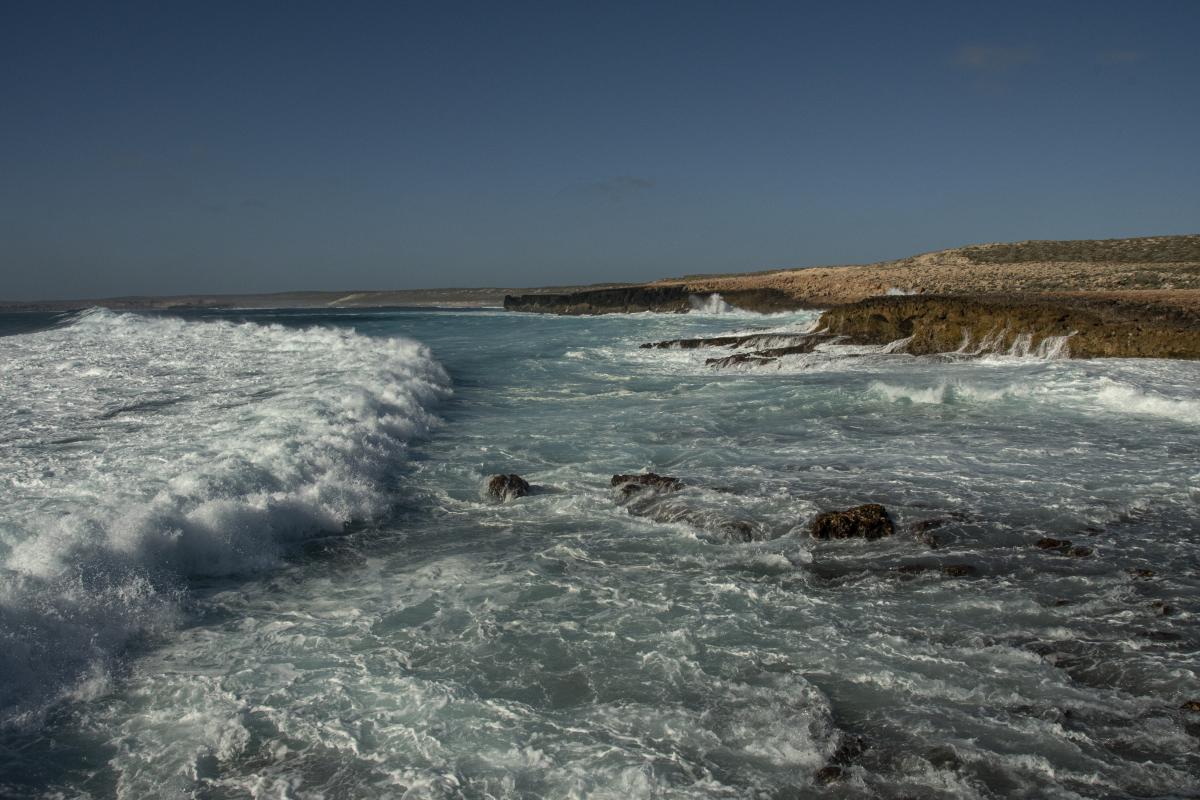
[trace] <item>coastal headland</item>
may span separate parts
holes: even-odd
[[[819,329],[856,344],[883,344],[907,339],[903,347],[910,353],[1036,351],[1061,342],[1063,353],[1076,357],[1127,357],[1200,358],[1200,234],[1103,240],[1041,241],[966,246],[868,265],[817,267],[728,275],[700,275],[623,287],[505,297],[505,308],[515,311],[568,314],[688,311],[696,298],[715,294],[734,307],[765,313],[804,308],[824,309]]]

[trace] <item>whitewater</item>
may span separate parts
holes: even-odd
[[[816,314],[748,315],[711,297],[688,314],[566,318],[486,310],[262,311],[0,315],[0,797],[395,798],[1052,798],[1195,797],[1200,791],[1200,673],[1200,586],[1200,365],[1187,362],[1065,359],[1070,343],[914,358],[897,347],[822,346],[769,364],[711,368],[712,350],[640,349],[642,342],[744,332],[813,330]],[[896,520],[896,535],[882,540],[812,541],[806,527],[818,511],[881,502]],[[648,471],[679,477],[683,490],[629,503],[609,486],[611,474]],[[489,474],[518,472],[534,485],[533,495],[500,504],[480,491]],[[1038,548],[1045,536],[1070,541],[1072,550]]]

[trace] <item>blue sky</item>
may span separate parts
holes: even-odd
[[[537,3],[65,3],[7,0],[0,16],[0,299],[209,292],[565,284],[877,260],[968,243],[1036,238],[1090,238],[1200,231],[1200,1],[1141,2]]]

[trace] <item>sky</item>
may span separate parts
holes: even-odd
[[[880,260],[978,242],[1200,232],[1200,1],[880,2],[387,2],[73,2],[0,0],[0,300],[233,292],[558,285]]]

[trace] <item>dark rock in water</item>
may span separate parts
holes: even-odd
[[[1181,710],[1192,712],[1200,712],[1200,700],[1188,700],[1181,706]]]
[[[1156,574],[1155,571],[1148,569],[1128,569],[1129,574],[1135,578],[1144,579],[1154,578]]]
[[[820,335],[806,335],[798,338],[796,343],[783,346],[761,349],[750,352],[739,353],[723,358],[706,359],[705,365],[723,367],[745,363],[771,363],[783,356],[810,353],[822,342],[829,341],[832,337]]]
[[[915,534],[916,539],[931,549],[939,549],[941,543],[937,536],[926,531]]]
[[[1148,639],[1155,641],[1160,641],[1164,642],[1173,641],[1180,641],[1183,637],[1179,634],[1171,631],[1155,630],[1143,631],[1143,635]]]
[[[843,511],[822,512],[811,523],[810,533],[813,538],[822,539],[864,538],[873,540],[894,534],[894,525],[883,506],[878,504],[865,504]]]
[[[947,524],[948,520],[941,518],[932,518],[913,522],[910,527],[911,530],[915,535],[939,528]]]
[[[817,342],[833,338],[818,334],[779,332],[769,332],[700,338],[678,339],[646,343],[639,345],[643,349],[693,349],[715,347],[784,347],[799,344],[807,344],[811,339],[813,347]]]
[[[748,363],[755,364],[765,364],[774,362],[777,359],[759,356],[757,353],[738,353],[730,356],[719,358],[710,358],[705,360],[705,365],[724,368]]]
[[[615,488],[619,487],[623,497],[627,498],[645,489],[657,492],[671,492],[683,488],[682,482],[673,477],[659,475],[655,473],[644,473],[642,474],[621,474],[613,475],[610,481],[610,485]]]
[[[501,474],[492,476],[489,480],[487,486],[487,492],[489,496],[501,501],[527,496],[531,490],[531,485],[517,474]]]
[[[1072,600],[1061,598],[1054,600],[1054,606],[1058,607],[1070,605],[1072,604]]]
[[[1045,550],[1060,550],[1064,551],[1072,545],[1070,540],[1057,539],[1049,537],[1045,537],[1038,540],[1035,544],[1037,548]]]
[[[830,763],[836,765],[849,765],[859,759],[869,748],[869,744],[863,737],[851,736],[845,738],[831,758]]]
[[[819,769],[814,775],[814,780],[820,784],[830,784],[841,780],[844,776],[844,771],[840,766],[830,765]]]
[[[1160,600],[1156,600],[1151,603],[1151,607],[1158,615],[1167,616],[1174,614],[1175,609],[1164,601]]]
[[[954,565],[947,565],[943,566],[942,571],[945,576],[954,578],[963,577],[972,577],[978,575],[978,571],[973,565],[959,564]]]
[[[745,521],[734,521],[725,523],[719,526],[720,531],[731,541],[742,542],[752,542],[756,538],[754,526],[750,523]]]
[[[829,784],[842,779],[846,776],[845,768],[857,761],[869,748],[868,742],[862,737],[853,736],[845,738],[831,757],[828,764],[814,774],[814,780],[821,784]]]
[[[903,575],[914,575],[923,573],[929,570],[929,566],[918,564],[906,564],[897,567],[897,572]]]
[[[1074,546],[1067,550],[1066,554],[1072,557],[1080,558],[1085,557],[1090,557],[1094,552],[1092,548],[1084,546]]]

